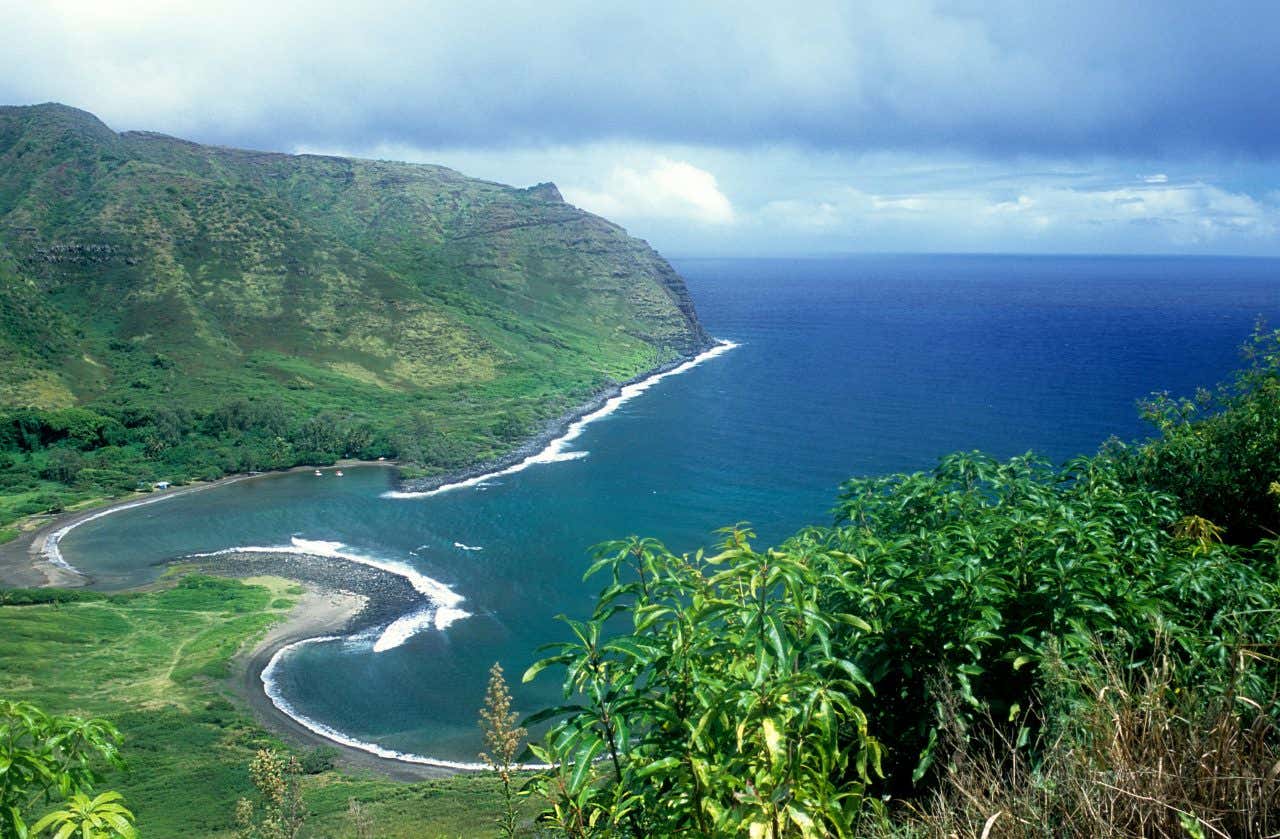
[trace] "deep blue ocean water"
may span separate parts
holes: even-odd
[[[1280,261],[1247,259],[934,256],[862,256],[838,259],[677,261],[708,330],[741,346],[658,385],[586,430],[573,447],[591,453],[579,460],[537,466],[484,486],[417,500],[387,500],[388,470],[355,469],[342,479],[294,474],[245,482],[111,515],[73,530],[61,544],[67,559],[109,584],[126,585],[154,577],[162,561],[194,551],[289,544],[291,537],[342,542],[354,553],[411,565],[459,593],[470,616],[441,631],[427,630],[396,649],[374,654],[369,639],[300,647],[280,667],[278,689],[297,710],[354,738],[399,751],[472,761],[479,746],[476,716],[490,663],[501,660],[515,686],[518,707],[527,710],[556,699],[554,679],[517,685],[538,644],[565,638],[555,614],[586,615],[595,586],[580,582],[590,544],[630,534],[655,535],[680,551],[710,544],[716,527],[749,520],[767,544],[809,523],[826,523],[840,482],[850,476],[927,468],[948,451],[980,448],[1003,457],[1034,450],[1058,460],[1093,451],[1111,435],[1133,440],[1147,435],[1134,402],[1154,390],[1185,394],[1220,380],[1239,365],[1238,349],[1260,316],[1280,326]]]

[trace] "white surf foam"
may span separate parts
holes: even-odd
[[[490,767],[482,763],[444,760],[395,750],[357,739],[321,722],[315,720],[297,711],[282,694],[275,674],[281,662],[289,652],[308,644],[347,640],[337,636],[322,636],[303,640],[284,646],[274,654],[262,672],[261,677],[265,693],[278,710],[312,732],[334,742],[384,758],[417,764],[469,771],[485,770]],[[523,764],[519,768],[530,769],[546,769],[551,767],[545,764]]]
[[[40,553],[51,564],[81,576],[86,576],[81,571],[70,564],[60,551],[60,541],[74,529],[84,524],[122,511],[156,503],[206,489],[213,485],[202,485],[113,506],[76,520],[48,534],[44,538]],[[223,481],[220,485],[236,482],[242,477]]]
[[[373,643],[373,652],[381,652],[398,647],[423,629],[434,626],[438,630],[443,630],[459,619],[469,617],[470,613],[457,607],[466,599],[446,585],[423,574],[407,564],[372,557],[351,551],[342,542],[304,539],[292,536],[290,546],[249,546],[229,548],[211,552],[189,554],[190,559],[248,553],[269,553],[319,556],[370,566],[404,578],[428,601],[429,607],[399,618],[387,627]]]
[[[390,491],[383,493],[380,497],[392,499],[414,499],[434,496],[451,490],[469,487],[476,487],[495,478],[519,472],[533,465],[579,459],[588,456],[588,451],[565,451],[565,447],[579,436],[588,424],[614,413],[623,404],[644,392],[663,379],[683,373],[710,359],[714,358],[739,346],[736,342],[725,340],[695,357],[669,370],[655,374],[639,381],[622,387],[619,393],[605,402],[599,409],[587,414],[570,424],[563,434],[549,442],[545,448],[517,463],[493,472],[451,483],[426,491]]]

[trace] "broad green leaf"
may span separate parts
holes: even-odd
[[[775,722],[771,717],[765,717],[761,723],[766,745],[772,760],[776,763],[780,763],[785,760],[785,748],[784,739]]]
[[[571,794],[577,794],[588,780],[592,771],[595,758],[604,750],[605,746],[604,742],[597,738],[591,738],[582,745],[574,756],[573,770],[570,777],[569,786]]]

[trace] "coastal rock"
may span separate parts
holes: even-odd
[[[405,614],[426,605],[424,599],[404,577],[370,566],[336,560],[332,558],[302,554],[262,553],[244,552],[182,560],[196,569],[209,574],[241,578],[267,575],[283,577],[314,585],[323,590],[343,591],[366,597],[366,604],[346,629],[351,632],[384,626]]]

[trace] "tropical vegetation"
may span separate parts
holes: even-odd
[[[983,835],[1096,835],[1100,824],[1115,835],[1273,835],[1280,827],[1280,715],[1280,561],[1280,331],[1255,335],[1248,368],[1215,396],[1188,403],[1157,397],[1147,410],[1160,421],[1161,438],[1136,448],[1114,443],[1058,468],[1029,455],[1001,462],[975,452],[946,456],[932,472],[852,480],[843,487],[831,526],[807,528],[778,547],[758,550],[744,527],[730,528],[716,552],[677,556],[648,538],[606,544],[587,573],[607,578],[591,618],[565,621],[572,635],[524,675],[563,667],[566,704],[534,715],[527,721],[558,720],[532,754],[556,767],[535,777],[530,789],[549,800],[542,822],[569,836],[622,835],[826,836],[897,830],[929,801],[946,801],[951,825],[976,801],[991,802],[977,823]]]
[[[107,792],[90,799],[88,793],[95,784],[97,764],[119,766],[123,764],[118,750],[121,734],[109,721],[72,716],[52,716],[31,704],[0,698],[0,838],[25,839],[49,829],[57,839],[63,839],[74,831],[85,837],[133,837],[132,814],[119,803],[119,793]],[[28,826],[33,808],[62,798],[65,807],[48,814]]]
[[[148,132],[114,132],[89,113],[50,104],[0,109],[0,531],[17,518],[150,486],[350,457],[395,457],[428,475],[503,455],[606,386],[698,350],[708,343],[682,280],[658,254],[617,226],[565,203],[551,183],[522,190],[469,178],[443,167],[307,155],[270,154],[201,145]]]

